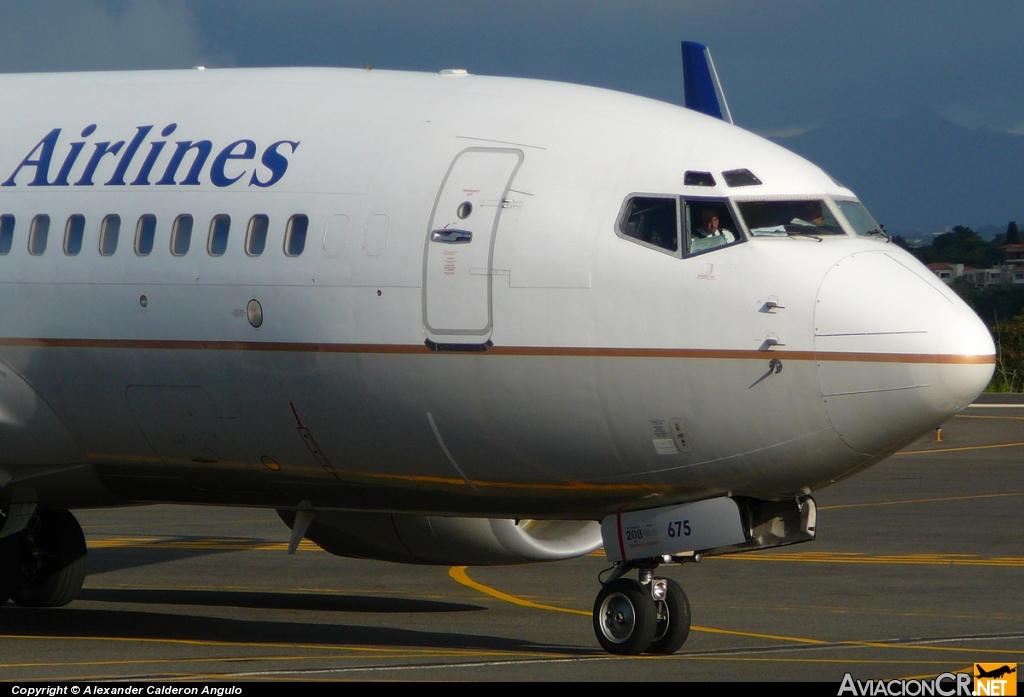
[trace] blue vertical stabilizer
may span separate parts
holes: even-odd
[[[731,124],[733,120],[727,104],[709,51],[705,45],[695,42],[683,41],[682,46],[682,54],[684,77],[685,107],[724,120]]]

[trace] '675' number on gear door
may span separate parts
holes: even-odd
[[[671,521],[668,526],[668,537],[673,538],[683,536],[689,536],[691,533],[691,529],[689,524],[689,520],[683,520],[681,521]]]

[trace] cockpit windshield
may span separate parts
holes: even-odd
[[[879,235],[884,236],[884,232],[863,205],[859,201],[841,200],[835,201],[841,212],[855,232],[859,235]]]
[[[736,204],[752,236],[802,236],[842,235],[846,234],[824,201],[818,200],[750,201],[741,201]]]

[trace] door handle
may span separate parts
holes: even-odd
[[[453,244],[463,244],[470,243],[472,239],[472,232],[463,230],[451,229],[442,229],[432,231],[431,236],[431,241]]]

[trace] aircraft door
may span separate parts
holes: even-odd
[[[470,148],[461,152],[452,163],[438,193],[427,234],[424,262],[423,304],[424,322],[429,341],[439,344],[484,345],[492,332],[491,284],[494,237],[509,187],[524,157],[520,150],[489,148]]]

